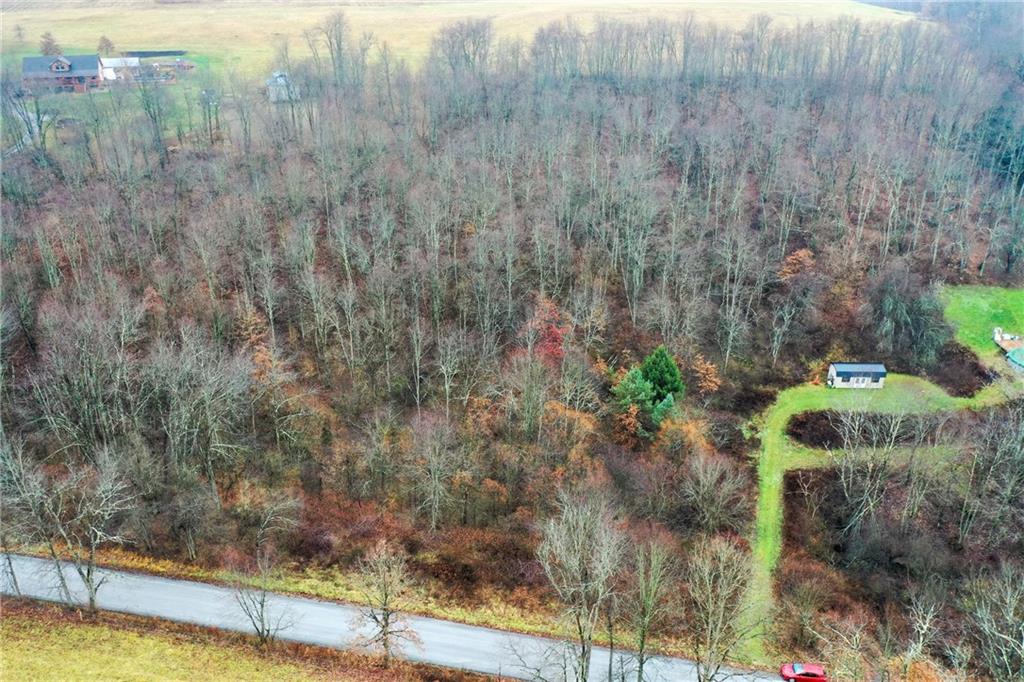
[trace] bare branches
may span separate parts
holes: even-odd
[[[694,656],[697,667],[697,677],[700,682],[711,682],[722,679],[724,663],[734,655],[737,647],[760,625],[744,607],[745,595],[751,579],[750,561],[746,554],[724,538],[704,538],[687,558],[684,574],[686,588],[683,594],[693,639]]]
[[[293,618],[286,608],[275,604],[271,590],[273,573],[273,552],[261,548],[257,555],[254,582],[237,582],[234,593],[235,601],[250,624],[260,647],[270,647],[281,632],[291,627],[294,623]]]
[[[674,578],[675,566],[668,548],[660,542],[652,539],[636,546],[634,558],[634,584],[633,591],[630,595],[629,616],[635,638],[636,682],[644,682],[644,667],[650,655],[648,648],[649,639],[667,612],[669,604],[667,599]]]
[[[1024,679],[1024,574],[1019,567],[1008,564],[991,576],[977,578],[969,584],[962,606],[972,625],[971,635],[980,661],[994,679],[1019,681]]]
[[[588,681],[594,632],[601,614],[614,592],[613,578],[620,569],[625,549],[625,538],[615,526],[613,510],[609,502],[599,495],[581,496],[562,491],[559,501],[559,514],[545,523],[542,530],[543,540],[538,551],[538,557],[553,587],[564,605],[564,617],[571,626],[575,637],[576,655],[572,671],[574,678],[580,682]]]
[[[419,637],[401,612],[405,605],[405,600],[412,585],[405,558],[398,550],[381,540],[361,563],[360,572],[363,583],[364,606],[360,618],[360,624],[370,626],[372,633],[363,639],[364,645],[380,648],[384,653],[385,665],[389,665],[391,660],[400,650],[403,643],[419,644]]]
[[[136,497],[120,473],[111,453],[103,451],[96,456],[94,464],[68,460],[61,474],[51,475],[29,460],[19,442],[5,442],[0,450],[0,483],[7,514],[17,519],[15,527],[21,531],[25,540],[46,545],[53,561],[61,595],[70,606],[76,601],[64,577],[61,563],[65,554],[86,589],[87,603],[90,610],[97,609],[97,594],[106,579],[97,572],[97,552],[102,545],[124,543],[128,538],[120,532],[123,522],[136,501]]]
[[[880,415],[859,410],[838,413],[833,422],[840,435],[842,450],[829,452],[838,472],[840,487],[846,506],[843,534],[848,537],[856,534],[867,519],[874,514],[880,504],[891,473],[892,458],[906,431],[907,415],[902,412]]]

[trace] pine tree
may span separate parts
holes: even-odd
[[[651,418],[655,425],[659,425],[669,414],[671,412],[675,405],[673,394],[668,394],[666,397],[655,405],[651,413]]]
[[[684,386],[679,369],[674,360],[668,352],[664,345],[660,345],[644,359],[641,368],[644,377],[654,387],[654,394],[653,401],[658,404],[668,396],[679,394],[684,390]]]
[[[644,376],[639,368],[634,367],[611,389],[620,411],[624,412],[628,411],[631,405],[635,405],[643,414],[649,414],[653,406],[654,389],[651,383]]]

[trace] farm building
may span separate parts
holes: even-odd
[[[109,81],[130,80],[139,73],[141,66],[141,60],[137,57],[100,57],[100,63],[104,80]]]
[[[56,91],[73,92],[83,92],[101,85],[103,81],[99,57],[96,53],[91,55],[54,55],[23,58],[22,75],[24,87],[31,89],[41,88]]]
[[[867,388],[878,389],[883,387],[887,372],[883,363],[864,363],[838,362],[829,364],[827,386],[834,388]]]
[[[271,78],[266,81],[267,95],[270,102],[294,102],[300,99],[298,88],[292,81],[287,72],[276,71],[272,74]]]
[[[1012,368],[1020,372],[1024,372],[1024,340],[1021,336],[1007,333],[1002,328],[996,327],[993,331],[993,341],[1006,353],[1006,357],[1008,362]]]

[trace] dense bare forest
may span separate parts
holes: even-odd
[[[1020,286],[1024,276],[1024,59],[978,38],[951,12],[942,22],[775,26],[764,16],[737,33],[696,21],[547,26],[528,44],[495,39],[487,22],[456,23],[437,35],[427,63],[414,69],[334,15],[306,34],[312,58],[277,57],[299,96],[273,104],[246,78],[228,73],[175,91],[145,83],[77,97],[75,118],[4,81],[5,145],[24,139],[29,148],[3,164],[2,373],[5,543],[72,548],[86,572],[102,544],[129,543],[135,552],[210,565],[357,566],[405,554],[412,580],[441,581],[467,603],[484,586],[529,604],[559,598],[576,617],[583,680],[590,641],[617,626],[641,653],[650,632],[691,641],[712,677],[733,646],[700,651],[702,584],[739,611],[743,581],[755,495],[747,422],[782,389],[820,376],[828,361],[868,355],[899,371],[928,376],[955,395],[971,394],[992,378],[971,352],[954,342],[936,287],[943,282]],[[830,656],[861,678],[888,657],[929,655],[948,668],[1001,680],[1024,680],[1024,649],[1008,643],[1024,619],[1020,580],[1024,540],[1024,412],[1018,404],[942,422],[834,416],[825,429],[843,450],[831,472],[787,481],[798,502],[786,536],[803,558],[779,574],[780,611],[765,631],[773,650]],[[960,453],[941,471],[889,460],[897,448],[940,442]],[[1001,5],[990,23],[1020,27],[1020,7]]]

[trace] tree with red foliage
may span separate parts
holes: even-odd
[[[564,347],[570,327],[554,302],[548,298],[542,295],[538,297],[533,315],[526,325],[524,332],[527,348],[538,355],[545,364],[552,367],[559,367],[565,355]]]

